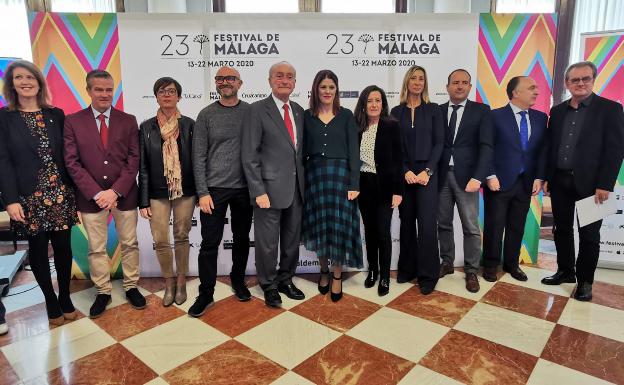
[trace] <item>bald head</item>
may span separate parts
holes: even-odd
[[[238,97],[237,93],[242,84],[240,74],[235,68],[224,66],[218,69],[215,79],[216,90],[222,98],[220,100],[222,104],[233,105],[238,103]]]

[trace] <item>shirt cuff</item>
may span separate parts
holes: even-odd
[[[496,175],[491,175],[486,178],[488,180],[496,178]]]

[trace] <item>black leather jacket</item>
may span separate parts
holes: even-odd
[[[164,168],[162,156],[162,147],[163,141],[161,136],[157,118],[154,117],[143,122],[140,126],[140,151],[139,188],[139,208],[150,207],[149,199],[168,199],[168,191],[166,179],[164,175]],[[183,195],[188,196],[196,195],[192,164],[192,135],[195,122],[189,117],[181,116],[178,123],[180,131],[178,139],[179,156],[181,167]]]

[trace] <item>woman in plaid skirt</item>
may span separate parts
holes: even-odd
[[[318,285],[319,293],[324,294],[330,291],[329,262],[333,267],[333,279],[331,283],[331,299],[335,302],[342,298],[342,267],[363,268],[363,262],[360,232],[360,221],[355,200],[359,194],[360,161],[359,156],[358,129],[351,111],[340,107],[338,81],[337,77],[331,70],[322,70],[316,74],[311,91],[310,108],[304,112],[304,158],[306,162],[306,183],[302,238],[306,248],[317,253],[321,266],[321,273]]]

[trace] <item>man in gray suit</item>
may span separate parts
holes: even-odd
[[[272,90],[271,97],[252,103],[244,123],[243,139],[241,156],[254,211],[255,257],[258,281],[264,291],[265,303],[272,308],[281,306],[280,292],[292,299],[300,300],[305,298],[304,294],[293,284],[292,279],[298,263],[304,186],[304,174],[302,158],[303,122],[303,108],[289,99],[296,82],[296,72],[293,66],[286,62],[278,62],[270,68],[268,80]],[[276,271],[278,248],[278,243],[280,247],[279,269]]]

